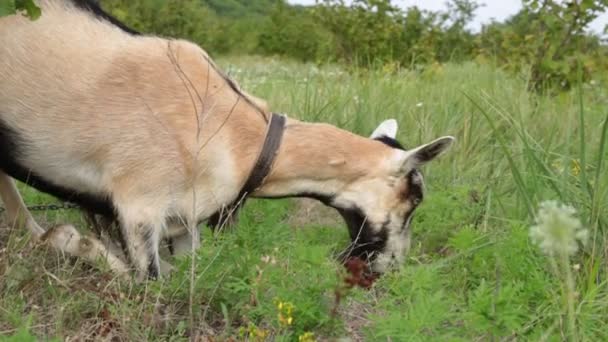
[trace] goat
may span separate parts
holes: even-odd
[[[50,241],[55,247],[86,258],[105,257],[117,273],[126,273],[128,268],[114,247],[106,249],[97,239],[82,237],[72,225],[60,225],[46,232],[28,212],[13,179],[61,199],[79,204],[84,210],[117,222],[124,239],[126,254],[139,279],[157,278],[161,272],[159,249],[161,239],[171,237],[176,254],[184,253],[199,246],[198,223],[211,218],[217,223],[225,222],[223,212],[236,210],[245,198],[266,198],[307,197],[317,199],[338,211],[346,221],[352,242],[347,254],[364,258],[369,262],[370,271],[380,275],[401,262],[409,248],[413,213],[423,198],[423,178],[419,168],[445,151],[455,139],[449,135],[411,149],[404,149],[395,139],[398,129],[396,120],[384,120],[368,138],[325,123],[308,123],[271,112],[265,101],[247,93],[220,71],[204,49],[189,41],[145,35],[130,29],[106,13],[93,0],[37,0],[43,14],[35,22],[17,14],[0,19],[0,195],[7,208],[9,223],[27,228],[34,238]]]

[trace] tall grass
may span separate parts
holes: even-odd
[[[435,66],[417,72],[388,70],[346,72],[338,67],[319,67],[269,59],[235,58],[219,62],[246,90],[267,100],[273,109],[303,120],[328,122],[366,136],[383,120],[396,117],[400,126],[398,137],[409,148],[447,134],[457,136],[457,144],[444,156],[423,168],[428,192],[413,221],[413,247],[406,264],[398,271],[382,278],[371,291],[353,290],[340,299],[337,314],[333,315],[342,270],[332,258],[348,241],[347,229],[334,223],[333,216],[308,224],[313,218],[292,201],[251,201],[238,228],[215,236],[205,229],[203,246],[193,262],[189,257],[173,261],[179,270],[170,278],[143,286],[122,283],[49,251],[29,251],[22,242],[23,233],[0,229],[0,333],[13,334],[23,327],[40,336],[78,336],[109,331],[126,340],[183,340],[196,333],[205,337],[287,341],[348,336],[363,340],[425,341],[430,340],[607,340],[608,307],[606,230],[608,206],[608,175],[606,171],[608,116],[608,85],[598,81],[550,98],[528,93],[525,75],[515,78],[488,66],[472,64]],[[573,206],[592,235],[589,244],[555,271],[550,260],[530,240],[529,231],[541,202],[554,199]],[[80,221],[74,213],[38,215],[45,222]],[[51,199],[24,187],[29,203],[45,202]],[[563,287],[569,276],[572,287]]]

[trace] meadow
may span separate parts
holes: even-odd
[[[608,84],[597,78],[560,94],[540,95],[529,91],[525,72],[515,77],[491,66],[474,63],[431,65],[419,70],[346,70],[337,66],[317,66],[267,58],[241,57],[219,59],[219,64],[248,91],[267,100],[272,109],[306,121],[328,122],[366,136],[384,119],[396,118],[400,124],[398,139],[409,148],[444,135],[454,135],[458,140],[449,152],[424,168],[426,195],[412,222],[413,244],[405,265],[378,280],[370,290],[342,288],[344,271],[334,258],[348,244],[348,232],[336,213],[313,202],[294,200],[250,200],[236,228],[217,234],[202,226],[202,247],[193,258],[188,256],[172,260],[177,269],[168,279],[140,284],[119,280],[100,265],[93,267],[45,248],[33,249],[27,244],[27,233],[0,226],[0,341],[53,340],[182,341],[194,336],[200,341],[595,341],[608,340],[608,290],[606,279],[608,268],[608,174],[607,170]],[[529,236],[541,201],[556,200],[573,207],[590,237],[572,256],[546,255]],[[35,212],[36,217],[46,226],[70,221],[84,228],[85,222],[76,210]],[[55,203],[54,199],[22,186],[28,205]]]

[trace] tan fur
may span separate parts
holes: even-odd
[[[310,185],[318,187],[320,191],[334,193],[341,191],[350,183],[362,178],[383,177],[388,171],[389,165],[385,162],[394,151],[382,143],[359,136],[327,124],[311,123],[305,123],[290,118],[287,125],[287,129],[275,165],[264,186],[254,195],[267,196],[279,196],[302,192],[311,191]]]
[[[23,166],[36,171],[56,184],[111,199],[118,211],[118,217],[127,239],[129,253],[136,265],[140,278],[144,278],[150,263],[159,268],[158,246],[160,240],[165,234],[177,235],[180,250],[198,246],[198,235],[193,226],[234,200],[250,172],[263,144],[269,112],[268,106],[264,101],[246,93],[234,92],[202,48],[186,41],[129,35],[108,23],[93,19],[90,15],[72,7],[68,0],[41,0],[42,17],[34,22],[17,15],[0,19],[0,119],[28,142],[19,161]],[[253,196],[272,197],[312,193],[331,196],[344,208],[360,206],[374,223],[382,222],[387,214],[399,216],[411,208],[397,197],[405,189],[394,184],[404,181],[401,169],[409,155],[378,142],[325,124],[310,124],[289,118],[283,142],[272,170],[265,183]],[[28,222],[33,221],[8,181],[0,177],[0,193],[7,206],[18,207]],[[390,242],[396,252],[401,253],[405,239],[400,237]],[[180,217],[184,224],[167,223],[168,217]],[[35,222],[30,224],[30,230],[38,234]],[[14,219],[16,209],[8,212]]]

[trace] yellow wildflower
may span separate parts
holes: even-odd
[[[573,176],[577,176],[580,174],[581,170],[581,166],[579,160],[575,159],[574,158],[571,162],[570,172]],[[555,160],[551,165],[555,170],[559,172],[563,172],[564,170],[562,164],[560,160]]]
[[[292,303],[288,302],[278,301],[277,306],[279,312],[278,313],[278,320],[281,325],[286,326],[292,325],[294,319],[292,315],[294,307]]]
[[[240,328],[240,336],[242,337],[246,335],[250,340],[257,341],[264,341],[265,339],[268,335],[268,331],[264,329],[258,328],[255,324],[251,323],[250,322],[248,326],[249,327],[245,328],[244,327]]]
[[[314,334],[311,332],[307,332],[298,337],[298,342],[314,342],[317,340],[314,338]]]
[[[581,170],[580,162],[577,160],[572,160],[572,162],[571,171],[574,176],[578,176]]]

